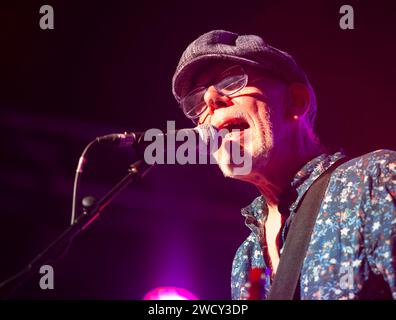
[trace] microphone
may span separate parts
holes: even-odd
[[[165,133],[158,129],[152,129],[142,132],[130,132],[110,134],[98,137],[95,140],[100,144],[108,144],[120,147],[132,147],[140,151],[144,150],[149,145],[155,142],[154,140],[161,140],[167,144],[166,148],[165,145],[163,151],[173,151],[168,147],[173,145],[176,150],[180,146],[187,143],[194,143],[200,154],[201,153],[208,152],[210,146],[210,153],[212,153],[218,149],[219,145],[219,137],[217,128],[208,124],[204,124],[193,128],[178,129],[178,130],[173,129],[169,130]],[[216,150],[212,150],[214,145]]]

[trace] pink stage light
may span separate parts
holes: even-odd
[[[193,294],[187,290],[182,288],[174,287],[166,286],[168,287],[159,287],[154,289],[150,291],[144,296],[143,300],[198,300],[198,298]]]

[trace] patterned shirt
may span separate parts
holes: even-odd
[[[301,272],[296,298],[313,300],[328,299],[375,299],[396,298],[396,152],[388,150],[378,150],[342,163],[332,174],[317,217]],[[266,248],[264,225],[268,211],[264,197],[260,196],[240,212],[245,218],[245,224],[252,231],[237,251],[233,262],[231,279],[232,299],[248,299],[249,273],[252,268],[259,268],[266,271],[262,273],[262,299],[267,298],[272,282],[270,264]],[[310,161],[296,174],[291,186],[293,196],[286,206],[289,215],[282,228],[282,241],[279,245],[281,254],[288,227],[304,194],[315,180],[336,161],[345,156],[340,152],[333,154],[323,154]]]

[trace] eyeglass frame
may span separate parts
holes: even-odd
[[[191,116],[185,111],[186,108],[182,105],[185,99],[201,92],[202,91],[201,100],[203,101],[204,96],[210,86],[213,86],[220,95],[228,97],[238,92],[247,86],[249,82],[249,77],[243,67],[239,65],[235,65],[228,68],[222,72],[218,78],[219,80],[214,84],[209,85],[205,86],[200,86],[192,90],[185,96],[181,99],[180,103],[180,107],[187,118],[191,119],[195,123],[200,116],[207,110],[208,106],[207,106],[199,113],[197,115]],[[224,93],[224,89],[240,81],[243,80],[243,84],[238,89],[234,90],[229,93]],[[230,83],[225,82],[228,84],[223,88],[219,88],[218,84],[220,84],[225,80],[237,76],[242,76],[242,78],[236,80]],[[242,72],[238,74],[227,76],[230,71],[235,68],[239,68]],[[196,104],[195,109],[198,104]]]

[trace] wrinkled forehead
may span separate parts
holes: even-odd
[[[194,75],[192,79],[192,89],[199,86],[206,86],[212,84],[224,71],[233,66],[236,65],[235,63],[223,61],[212,61],[200,66],[195,70]]]

